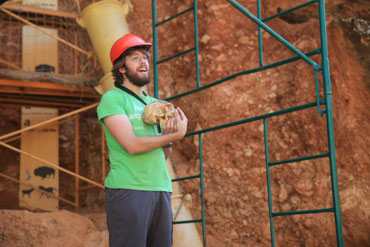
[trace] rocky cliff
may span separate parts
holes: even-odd
[[[369,145],[369,27],[369,4],[365,1],[327,1],[326,7],[329,55],[331,70],[335,140],[344,237],[346,246],[367,246],[370,242],[368,227],[370,222],[369,193],[370,161],[367,149]],[[262,120],[251,123],[203,134],[203,144],[208,242],[210,246],[270,246],[270,241],[263,129]],[[189,118],[190,131],[203,129],[315,101],[314,70],[302,60],[273,69],[239,77],[198,93],[174,101],[184,109]],[[259,67],[257,26],[224,0],[210,1],[198,1],[200,53],[200,85],[205,85],[241,71]],[[327,158],[271,167],[273,211],[291,211],[333,207],[332,200],[329,161]],[[325,117],[319,115],[316,108],[309,109],[268,119],[270,161],[276,161],[328,152]],[[309,214],[275,218],[276,246],[336,246],[335,224],[333,214]],[[265,23],[302,52],[307,52],[320,48],[320,39],[318,15],[318,6],[315,4]],[[159,65],[160,96],[164,98],[195,88],[194,52]],[[186,14],[158,28],[159,58],[162,59],[193,46],[194,33],[192,15]],[[198,141],[198,136],[188,138],[176,146],[189,162],[179,162],[175,167],[179,176],[193,175],[199,173]],[[263,33],[263,56],[265,65],[289,58],[295,55],[264,31]],[[150,22],[140,18],[150,6],[143,3],[135,5],[131,21],[133,31],[151,40]],[[262,1],[262,18],[270,16],[306,1]],[[158,19],[162,20],[191,6],[191,0],[177,4],[161,1],[158,5]],[[198,181],[183,183],[184,192],[193,194],[194,205],[193,214],[200,218],[199,193],[200,189]],[[256,1],[237,1],[256,15]],[[311,58],[321,65],[320,55],[316,55]]]

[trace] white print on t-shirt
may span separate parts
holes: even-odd
[[[140,126],[135,126],[134,129],[136,130],[140,130],[145,128],[141,126]]]
[[[141,114],[130,114],[129,119],[132,120],[136,118],[137,119],[141,121],[142,119],[142,118]]]

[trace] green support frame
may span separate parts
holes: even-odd
[[[252,69],[239,72],[203,86],[200,86],[199,77],[199,59],[198,36],[197,0],[193,0],[193,6],[186,10],[159,23],[157,21],[157,13],[156,0],[152,0],[153,34],[154,85],[155,97],[158,97],[158,65],[169,60],[195,50],[196,70],[196,88],[192,90],[167,98],[166,100],[171,100],[189,95],[206,89],[228,81],[241,75],[245,75],[269,69],[299,60],[303,60],[312,66],[314,72],[316,92],[316,102],[296,106],[278,111],[241,120],[205,129],[187,133],[186,137],[198,135],[199,141],[200,169],[200,174],[182,178],[174,179],[173,182],[182,180],[199,178],[201,189],[202,219],[177,222],[172,223],[177,224],[196,222],[202,222],[203,236],[203,245],[206,246],[206,232],[204,198],[203,167],[202,140],[202,134],[213,131],[238,125],[256,121],[263,121],[265,148],[269,211],[271,239],[271,245],[275,247],[275,238],[273,217],[298,214],[329,213],[334,213],[337,242],[337,246],[344,247],[338,186],[334,140],[333,119],[331,93],[331,87],[328,54],[325,9],[325,0],[313,0],[267,18],[262,19],[261,8],[261,0],[257,0],[257,17],[234,0],[226,0],[233,6],[258,25],[259,59],[259,67]],[[301,211],[274,212],[272,205],[271,187],[270,168],[273,166],[313,159],[325,158],[329,158],[330,165],[333,208],[314,209]],[[269,157],[268,134],[268,119],[272,117],[306,109],[311,108],[316,107],[320,115],[326,115],[328,146],[328,152],[326,153],[274,162],[270,162]],[[268,21],[285,14],[307,6],[318,3],[320,27],[321,48],[305,53],[301,52],[277,33],[264,23]],[[195,44],[193,48],[184,51],[167,58],[158,61],[158,45],[157,30],[158,26],[186,13],[193,10],[194,17]],[[279,41],[286,47],[296,54],[297,56],[264,66],[263,55],[262,29]],[[320,100],[318,80],[318,73],[322,74],[324,92],[325,98]],[[308,57],[321,53],[321,67]],[[325,110],[321,109],[322,104],[325,106]]]

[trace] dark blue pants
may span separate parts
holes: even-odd
[[[109,247],[172,247],[172,221],[171,196],[171,192],[146,191],[142,191],[122,189],[114,189],[106,188],[105,203],[109,236]]]

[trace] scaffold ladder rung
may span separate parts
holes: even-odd
[[[334,212],[334,208],[325,208],[321,209],[317,209],[307,210],[295,211],[277,212],[272,212],[272,215],[273,217],[278,216],[293,215],[306,214],[323,213]]]
[[[195,223],[199,223],[203,221],[203,219],[198,219],[196,220],[192,220],[178,221],[174,221],[171,223],[176,224],[180,224]]]
[[[200,174],[198,175],[197,175],[185,177],[180,178],[172,179],[172,182],[176,182],[190,179],[199,178],[201,177],[201,174]]]
[[[290,163],[303,161],[307,160],[316,159],[320,158],[329,157],[329,153],[326,153],[322,154],[316,155],[301,157],[293,159],[284,160],[275,162],[268,162],[268,164],[270,167],[276,165],[285,164]]]

